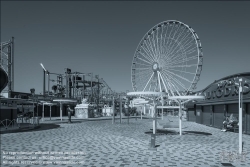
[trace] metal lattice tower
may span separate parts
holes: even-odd
[[[14,92],[14,37],[12,37],[12,39],[6,42],[1,42],[0,53],[0,64],[2,69],[7,73],[8,77],[8,84],[4,90],[3,89],[2,93],[8,93],[8,97],[10,97],[10,94],[13,90]]]

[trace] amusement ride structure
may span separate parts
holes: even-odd
[[[199,80],[202,68],[203,57],[201,43],[195,31],[188,25],[176,20],[169,20],[160,23],[151,28],[144,36],[137,46],[132,63],[131,72],[132,86],[135,92],[129,92],[128,95],[135,95],[147,98],[154,97],[153,101],[155,108],[153,123],[153,134],[155,134],[156,122],[157,121],[155,100],[161,100],[163,107],[165,97],[169,100],[174,100],[179,106],[179,122],[180,136],[181,132],[182,108],[184,103],[193,99],[201,99],[205,97],[201,96],[190,96],[198,81]],[[154,148],[154,143],[150,145]]]
[[[44,75],[44,83],[43,90],[44,94],[51,96],[70,98],[77,99],[78,101],[82,101],[82,99],[88,99],[88,102],[94,104],[102,104],[112,100],[112,95],[113,97],[114,93],[104,80],[103,78],[99,78],[99,76],[97,75],[93,76],[93,73],[91,73],[71,72],[71,69],[67,68],[65,70],[65,74],[52,73],[47,70],[42,63],[40,64],[43,69]],[[56,82],[57,83],[52,86],[52,88],[53,92],[50,92],[50,82]],[[46,79],[45,74],[47,74],[47,83],[48,89],[46,92]],[[55,75],[57,79],[51,79],[51,75]]]
[[[102,107],[106,104],[111,105],[114,99],[118,99],[120,95],[124,94],[126,93],[118,93],[113,91],[104,80],[104,79],[92,73],[72,72],[70,68],[65,68],[65,72],[60,74],[51,72],[46,69],[42,63],[40,64],[42,68],[43,72],[43,94],[35,94],[35,89],[33,88],[30,89],[31,93],[17,92],[14,91],[14,36],[12,39],[6,42],[1,42],[0,53],[0,77],[1,109],[7,109],[3,112],[12,112],[11,117],[5,117],[0,120],[0,124],[2,125],[4,120],[4,124],[12,124],[17,121],[16,116],[22,115],[22,119],[28,115],[26,119],[32,119],[34,125],[34,119],[37,123],[40,118],[38,114],[39,112],[39,105],[42,106],[42,119],[44,122],[45,106],[50,106],[50,120],[51,118],[51,107],[59,104],[60,108],[60,115],[61,121],[63,114],[63,104],[66,105],[68,104],[73,105],[79,104],[83,99],[87,99],[87,103],[89,103],[92,107],[91,112],[97,111],[101,117],[100,111]],[[55,108],[52,110],[55,111]]]
[[[9,98],[10,96],[10,92],[14,90],[14,37],[12,37],[12,39],[8,41],[4,42],[1,42],[0,53],[0,92],[5,93],[6,93]]]

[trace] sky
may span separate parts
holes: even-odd
[[[215,80],[237,73],[250,72],[250,9],[249,11],[250,2],[222,1],[207,1],[203,2],[193,1],[176,1],[127,1],[97,1],[93,2],[87,1],[37,1],[33,2],[29,1],[1,1],[1,42],[9,41],[14,36],[15,42],[14,91],[23,92],[30,92],[30,88],[35,88],[37,92],[42,92],[43,86],[43,72],[40,63],[43,63],[46,69],[55,73],[64,73],[64,68],[71,68],[72,72],[76,71],[84,73],[92,73],[99,76],[104,79],[111,89],[119,92],[128,90],[132,92],[131,75],[131,67],[134,54],[138,44],[144,35],[154,26],[162,21],[173,20],[178,20],[192,27],[199,36],[203,50],[203,65],[200,79],[197,85],[197,90],[203,89]]]

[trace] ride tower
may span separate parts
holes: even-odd
[[[7,74],[8,78],[6,82],[7,82],[7,86],[3,89],[2,94],[7,97],[10,98],[12,90],[13,92],[14,90],[14,37],[8,41],[4,42],[1,42],[0,51],[0,68],[2,68]],[[1,81],[5,80],[4,79],[2,74],[1,77]]]

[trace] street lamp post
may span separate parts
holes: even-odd
[[[47,71],[41,62],[40,64],[43,69],[43,96],[45,96],[45,79],[46,71]]]
[[[119,103],[120,117],[120,122],[121,124],[121,120],[122,118],[121,119],[122,111],[122,98],[120,93],[119,98]]]
[[[113,113],[112,120],[112,124],[114,124],[115,120],[115,108],[114,95],[113,97]]]
[[[49,92],[50,90],[49,91],[50,87],[49,89],[50,85],[50,76],[49,72],[47,72],[48,78],[48,95],[49,97]]]
[[[240,78],[239,81],[239,153],[242,154],[242,95],[243,97],[242,88],[242,78]]]
[[[93,78],[93,73],[89,73],[91,74],[91,102],[94,102],[92,101],[93,99],[93,89],[92,86],[93,88],[92,84],[93,80],[92,82]]]
[[[242,85],[242,84],[247,82],[249,80],[245,79],[244,78],[244,83],[242,78],[237,79],[239,80],[235,80],[235,84],[239,86],[239,91],[238,93],[239,97],[238,101],[239,99],[239,154],[242,154],[243,149],[242,134],[243,129],[242,124],[242,116],[243,114],[242,115],[243,101],[243,86],[244,88],[244,89],[248,87],[248,88],[250,87],[246,85]],[[240,83],[237,83],[238,82]]]

